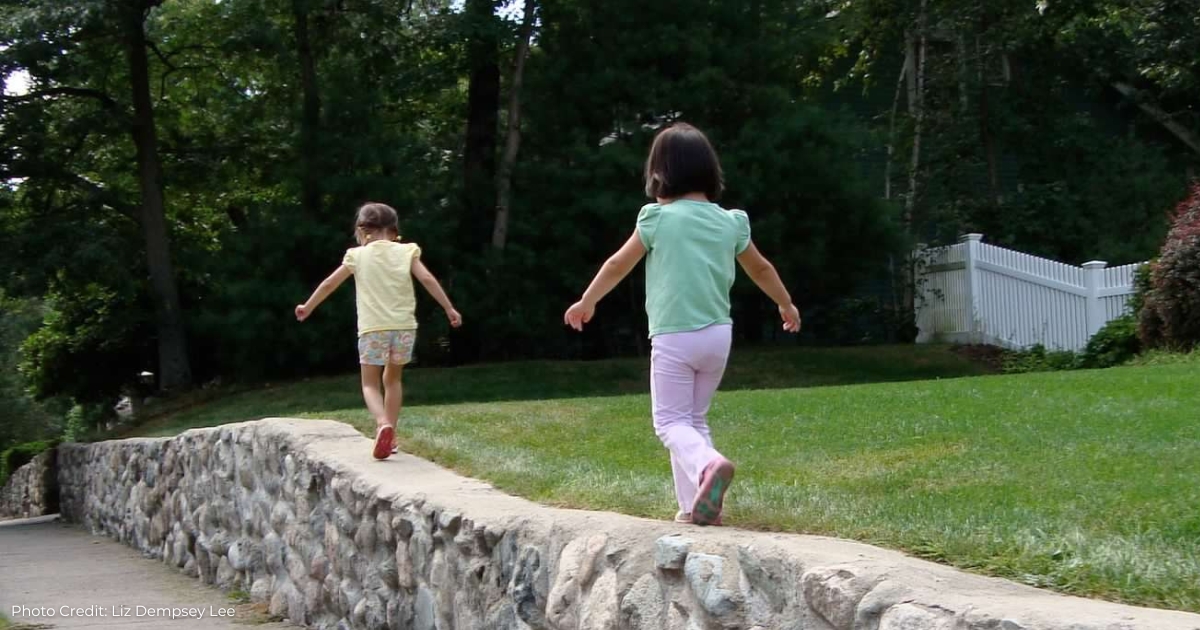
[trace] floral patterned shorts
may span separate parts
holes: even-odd
[[[385,330],[365,333],[359,336],[358,345],[360,364],[382,366],[389,364],[396,365],[404,365],[412,362],[416,338],[416,330]]]

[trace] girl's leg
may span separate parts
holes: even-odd
[[[696,493],[697,485],[694,479],[690,479],[687,475],[684,465],[674,453],[670,453],[670,458],[675,492],[680,513],[691,515],[690,514]]]
[[[389,363],[383,371],[384,395],[384,403],[386,423],[393,427],[397,426],[399,413],[402,406],[403,394],[402,377],[403,365]]]
[[[387,422],[391,426],[396,427],[403,400],[402,374],[404,366],[412,361],[416,338],[416,332],[411,330],[388,331],[389,345],[387,357],[387,366],[383,373],[385,392],[384,398]]]
[[[698,332],[703,334],[705,354],[696,358],[695,366],[697,370],[693,397],[694,403],[692,418],[692,425],[706,440],[709,446],[713,445],[710,429],[707,422],[707,416],[714,396],[722,379],[727,364],[731,343],[731,326],[722,325],[710,327]]]
[[[692,417],[692,425],[698,433],[704,437],[710,448],[713,444],[707,418],[712,399],[719,386],[727,363],[731,341],[731,326],[723,325],[708,328],[697,332],[698,344],[704,352],[695,358],[696,376],[694,394],[694,407]],[[703,492],[707,495],[702,502],[693,503],[692,521],[698,524],[709,524],[720,525],[724,494],[732,477],[733,465],[719,455],[708,462],[702,476],[712,474],[713,480],[699,479],[700,485],[696,493]]]
[[[697,482],[704,467],[719,455],[709,444],[705,436],[699,433],[692,424],[696,378],[696,372],[689,359],[696,349],[691,339],[696,332],[661,335],[654,338],[651,361],[651,389],[654,424],[657,435],[670,452],[678,502],[681,511],[690,513],[696,494]]]
[[[384,369],[383,365],[373,365],[361,364],[362,393],[368,410],[376,421],[377,429],[386,425],[387,417],[384,402],[384,396],[381,386]]]
[[[367,333],[359,337],[359,348],[363,396],[369,411],[374,416],[377,426],[372,456],[379,460],[386,459],[391,453],[394,431],[394,424],[389,424],[383,391],[381,386],[386,364],[388,343],[386,333]]]

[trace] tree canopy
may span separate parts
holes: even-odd
[[[1165,213],[1180,199],[1200,157],[1200,11],[1195,0],[1047,0],[1043,2],[904,0],[781,2],[530,0],[524,2],[405,0],[1,0],[0,74],[25,78],[27,89],[0,97],[0,251],[3,355],[20,363],[21,386],[5,384],[3,390],[105,405],[149,370],[163,389],[183,389],[215,379],[266,379],[345,369],[353,364],[352,299],[346,291],[304,327],[295,324],[290,311],[351,245],[351,213],[364,200],[384,201],[400,210],[403,238],[420,243],[468,322],[453,334],[423,300],[419,357],[429,363],[545,357],[596,357],[644,352],[643,288],[636,276],[605,301],[595,325],[583,337],[566,334],[559,317],[603,259],[627,237],[642,203],[641,163],[656,128],[683,119],[709,132],[727,169],[726,206],[747,209],[759,247],[774,260],[811,321],[808,341],[904,339],[910,321],[901,270],[910,247],[980,230],[996,242],[1075,263],[1098,257],[1126,263],[1153,256],[1166,231]],[[772,307],[748,285],[736,289],[734,309],[742,341],[763,341],[775,327]]]

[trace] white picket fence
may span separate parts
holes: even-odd
[[[1140,263],[1108,268],[1105,261],[1092,261],[1078,267],[983,243],[981,234],[967,234],[955,245],[924,250],[918,253],[920,278],[917,293],[918,342],[983,343],[1018,349],[1040,344],[1050,349],[1082,350],[1092,336],[1109,321],[1122,315],[1134,290],[1134,277]]]

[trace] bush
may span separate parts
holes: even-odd
[[[1004,373],[1023,373],[1070,370],[1080,368],[1082,364],[1082,356],[1071,351],[1048,350],[1043,345],[1039,344],[1025,350],[1010,351],[1006,353],[1002,363]]]
[[[1080,359],[1080,368],[1106,368],[1124,364],[1140,353],[1141,343],[1138,333],[1138,320],[1134,314],[1128,313],[1109,322],[1090,339]]]
[[[46,313],[41,327],[24,339],[20,349],[20,373],[37,400],[58,396],[85,403],[111,404],[125,386],[135,381],[138,371],[154,365],[153,334],[148,318],[149,306],[137,296],[124,293],[121,287],[107,287],[95,282],[80,286],[63,286],[52,289],[45,300]]]
[[[0,452],[0,487],[4,484],[12,473],[22,466],[32,461],[34,457],[56,446],[56,441],[36,441],[19,444]]]
[[[1144,307],[1146,298],[1152,287],[1152,271],[1158,259],[1154,259],[1149,262],[1138,267],[1134,276],[1134,293],[1127,303],[1128,312],[1135,317],[1135,321],[1139,317]]]
[[[1148,350],[1137,357],[1131,365],[1140,366],[1181,365],[1196,365],[1200,366],[1200,351],[1195,351],[1187,353],[1173,352],[1165,350]]]
[[[1139,319],[1139,335],[1145,347],[1178,350],[1190,350],[1200,345],[1200,181],[1192,185],[1190,196],[1176,208],[1172,226],[1158,259],[1152,266],[1150,273],[1150,288],[1146,296]]]

